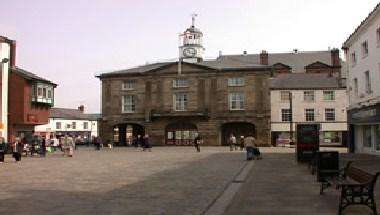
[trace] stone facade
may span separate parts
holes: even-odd
[[[113,140],[115,144],[124,145],[126,141],[124,137],[128,131],[124,132],[127,125],[132,125],[135,131],[131,131],[133,136],[144,133],[149,134],[153,145],[164,145],[169,143],[171,139],[176,139],[179,133],[172,133],[177,136],[173,138],[168,132],[168,128],[184,130],[185,139],[191,139],[186,129],[194,130],[202,136],[205,145],[223,145],[232,131],[239,136],[252,134],[256,135],[259,144],[267,146],[270,142],[270,120],[269,79],[272,67],[260,65],[231,68],[217,68],[213,66],[206,66],[208,62],[198,63],[182,63],[181,74],[178,74],[178,62],[172,62],[150,67],[144,66],[134,69],[103,74],[99,76],[102,83],[102,119],[100,123],[100,136],[105,140]],[[230,93],[241,92],[244,98],[243,107],[239,110],[231,110],[230,103]],[[173,96],[177,93],[186,94],[186,106],[184,111],[174,111],[174,100]],[[133,95],[134,109],[131,113],[123,113],[123,95]],[[241,78],[244,83],[239,86],[229,86],[228,78]],[[187,85],[183,87],[174,87],[172,82],[177,79],[187,80]],[[135,82],[133,89],[122,90],[123,81],[131,81]]]

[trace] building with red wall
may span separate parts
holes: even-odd
[[[1,71],[9,75],[5,80],[1,80],[1,84],[4,92],[0,95],[5,99],[4,105],[6,105],[3,112],[7,112],[6,116],[7,120],[2,120],[2,122],[6,122],[4,126],[6,129],[6,141],[11,142],[18,136],[23,137],[33,132],[35,125],[45,124],[49,122],[49,111],[54,103],[54,89],[57,85],[54,83],[16,66],[15,60],[16,46],[16,42],[0,35],[0,42],[3,44],[8,44],[8,49],[4,49],[1,57],[2,59],[7,58],[8,62],[7,67],[2,67],[7,71]]]
[[[17,67],[12,67],[9,82],[9,132],[9,136],[11,141],[17,136],[22,137],[32,133],[35,125],[39,125],[48,123],[49,113],[50,108],[54,105],[54,89],[57,85],[50,81]]]

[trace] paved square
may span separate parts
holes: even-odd
[[[229,152],[227,147],[202,147],[201,153],[196,153],[194,147],[156,147],[150,152],[143,152],[135,148],[118,148],[95,151],[91,148],[82,147],[77,150],[73,158],[62,157],[62,153],[49,154],[46,158],[33,157],[23,158],[21,163],[16,163],[9,155],[6,159],[6,163],[0,164],[0,214],[87,214],[202,214],[239,172],[246,162],[244,152]]]

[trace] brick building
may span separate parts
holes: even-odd
[[[1,68],[1,110],[2,114],[1,121],[1,136],[5,137],[6,141],[13,141],[16,136],[22,137],[33,131],[35,125],[44,124],[48,122],[49,109],[54,103],[54,89],[57,85],[48,80],[47,80],[16,66],[16,42],[0,35],[0,56],[2,63],[0,64]]]
[[[34,126],[48,123],[49,113],[50,108],[54,105],[54,89],[57,85],[49,81],[34,74],[14,66],[12,67],[9,82],[9,135],[11,142],[17,136],[23,137],[34,130]]]

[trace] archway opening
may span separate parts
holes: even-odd
[[[145,131],[144,127],[142,125],[131,123],[122,123],[124,124],[119,124],[114,126],[113,131],[113,141],[115,145],[120,146],[130,146],[133,144],[134,138],[138,135],[144,135]]]
[[[181,121],[179,122],[171,123],[167,125],[165,130],[166,132],[165,144],[168,145],[191,145],[193,140],[195,137],[198,131],[197,130],[197,126],[192,123]]]
[[[248,136],[252,136],[252,135],[256,137],[256,128],[254,124],[246,122],[231,122],[223,124],[221,129],[222,131],[222,145],[228,145],[229,143],[229,139],[231,134],[233,134],[236,138],[238,142],[242,141],[241,136],[245,136],[244,137]]]

